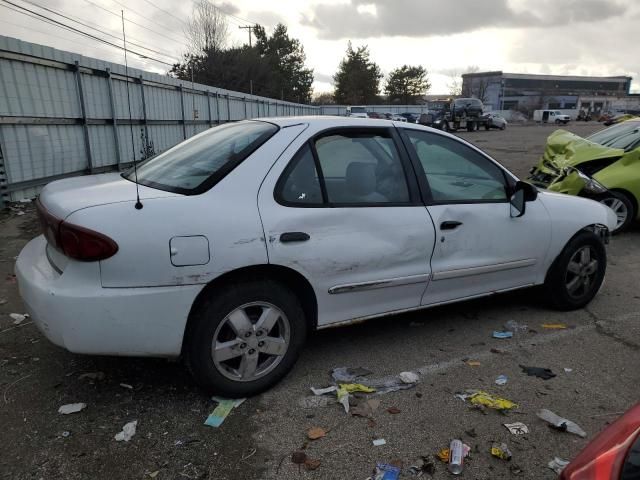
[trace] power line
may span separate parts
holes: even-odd
[[[140,13],[129,6],[117,0],[110,0],[123,8],[146,20],[147,21],[156,25],[164,30],[171,32],[173,31],[173,27],[169,27],[153,20],[149,18],[144,14]]]
[[[122,50],[124,50],[123,47],[89,33],[68,25],[22,6],[16,4],[8,0],[0,0],[21,10],[20,13],[28,12],[38,17],[43,21],[54,24],[59,27],[69,30],[92,39]],[[174,65],[141,53],[132,50],[128,50],[132,53],[142,58],[151,60],[168,66],[172,66]]]
[[[168,11],[160,7],[159,7],[149,0],[142,0],[144,1],[148,4],[160,11],[161,11],[170,16],[181,22],[184,26],[185,25],[187,24],[181,19],[175,15]]]
[[[188,44],[185,44],[183,40],[179,40],[164,33],[159,32],[138,23],[132,20],[125,19],[125,21],[158,35],[165,39],[170,40],[183,46],[188,48]],[[90,0],[83,0],[86,2],[110,14],[120,18],[120,15],[102,6],[95,3]]]
[[[35,6],[44,10],[81,25],[94,30],[102,34],[122,41],[123,38],[104,31],[97,28],[81,21],[70,17],[57,11],[44,6],[40,5],[29,0],[21,0],[25,3]],[[130,44],[135,46],[149,51],[155,53],[165,56],[175,61],[179,61],[177,58],[173,58],[171,54],[153,49],[140,44],[129,41],[129,45]]]

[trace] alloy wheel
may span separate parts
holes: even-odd
[[[596,257],[596,253],[592,247],[588,245],[580,248],[573,254],[567,266],[565,277],[565,286],[569,295],[573,298],[578,299],[588,294],[595,280],[598,273],[599,262]]]
[[[617,220],[615,230],[617,230],[625,224],[627,220],[629,213],[627,206],[623,201],[618,198],[614,197],[609,197],[602,200],[601,203],[609,207],[616,214]]]
[[[288,349],[290,340],[290,323],[283,311],[274,305],[266,302],[251,302],[243,305],[235,309],[226,316],[217,327],[213,337],[211,354],[216,369],[224,376],[234,381],[247,382],[263,377],[276,368],[283,359]]]

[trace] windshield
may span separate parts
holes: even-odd
[[[428,105],[428,109],[433,110],[441,110],[445,109],[445,102],[429,102]]]
[[[600,131],[586,138],[594,143],[613,148],[619,148],[627,150],[633,147],[640,139],[640,121],[627,121]]]
[[[366,111],[365,107],[351,107],[350,110],[351,113],[366,113]]]
[[[223,125],[210,129],[183,142],[138,166],[137,178],[139,183],[157,189],[186,194],[200,193],[210,188],[246,158],[274,134],[279,129],[274,124],[257,121],[243,121]],[[134,171],[131,169],[122,176],[130,181],[135,181]]]

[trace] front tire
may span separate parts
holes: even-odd
[[[278,282],[267,280],[253,280],[227,286],[215,291],[195,308],[187,334],[185,356],[190,369],[197,383],[208,392],[231,398],[237,398],[255,395],[273,386],[287,374],[294,364],[306,339],[307,324],[303,310],[297,297],[285,286]]]
[[[579,233],[568,243],[552,265],[548,273],[544,286],[547,299],[554,308],[565,311],[578,309],[584,307],[594,298],[601,286],[604,279],[606,268],[606,253],[604,245],[600,237],[589,231],[584,231]]]
[[[616,227],[612,230],[611,234],[617,234],[622,232],[629,228],[636,215],[635,206],[632,200],[625,193],[611,192],[604,197],[598,200],[603,204],[612,209],[616,215],[617,219]]]

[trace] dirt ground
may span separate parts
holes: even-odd
[[[409,468],[421,455],[432,455],[458,437],[473,448],[460,479],[549,478],[556,476],[546,465],[555,456],[570,460],[601,428],[638,401],[640,333],[640,227],[613,239],[608,249],[609,265],[606,282],[598,297],[584,310],[562,314],[545,308],[530,290],[378,320],[355,326],[323,331],[313,335],[291,374],[275,388],[240,405],[217,430],[202,424],[216,404],[200,392],[180,363],[163,360],[92,357],[71,354],[49,343],[27,318],[18,326],[8,314],[24,312],[13,274],[15,257],[26,242],[39,233],[32,204],[24,204],[24,216],[10,210],[0,214],[0,421],[3,442],[0,448],[0,478],[13,479],[321,479],[366,479],[377,462],[397,462],[403,466],[401,478],[412,478]],[[342,366],[367,368],[377,377],[409,370],[421,372],[420,383],[414,388],[375,397],[382,403],[370,419],[348,416],[338,403],[307,409],[300,404],[311,388],[329,385],[329,370]],[[504,131],[461,133],[463,137],[489,152],[515,173],[523,177],[540,155],[551,126],[514,126]],[[470,388],[487,390],[520,404],[509,415],[472,409],[453,394]],[[549,429],[534,413],[545,407],[578,423],[587,433],[587,439]],[[506,340],[493,339],[490,334],[511,319],[529,326],[530,331]],[[313,472],[292,463],[290,454],[301,448],[321,465]],[[491,457],[489,450],[493,441],[506,442],[514,455],[510,462]],[[518,366],[522,365],[550,368],[557,376],[549,380],[526,376]],[[127,443],[113,440],[126,422],[138,420],[137,434]],[[529,425],[529,435],[512,436],[502,424],[517,421]],[[68,416],[57,413],[61,404],[86,402],[86,410]],[[308,442],[305,432],[315,425],[328,431],[326,437]],[[583,136],[601,127],[594,123],[567,127]],[[437,462],[434,478],[450,477],[444,464]],[[544,330],[542,323],[561,323],[570,327],[563,330]],[[91,381],[81,374],[101,371],[105,378]],[[507,384],[499,387],[494,381],[500,373],[508,376]],[[373,446],[372,439],[384,438],[387,445]],[[394,406],[400,413],[387,412]],[[468,359],[480,363],[471,367]]]

